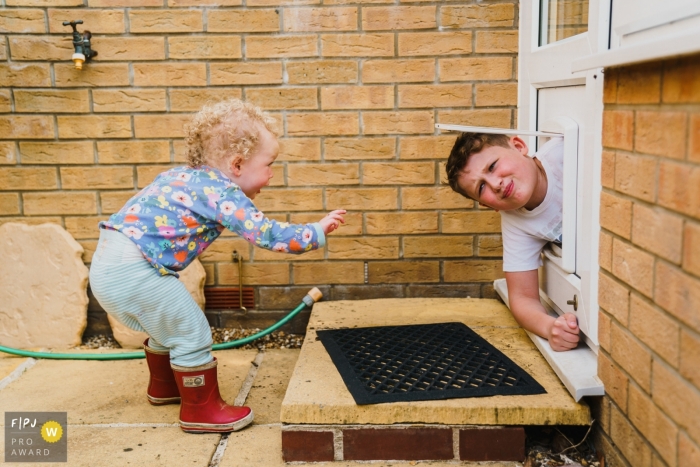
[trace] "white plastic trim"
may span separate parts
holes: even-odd
[[[625,65],[691,54],[700,52],[700,31],[691,31],[645,41],[577,59],[572,62],[572,73],[602,67],[608,67]]]
[[[565,116],[560,116],[542,125],[543,128],[555,130],[564,137],[563,170],[563,179],[564,180],[562,226],[563,250],[561,260],[561,267],[565,272],[572,273],[576,271],[577,200],[577,196],[579,132],[579,126],[573,119]]]
[[[691,18],[700,15],[700,4],[695,0],[687,4],[665,11],[660,12],[657,14],[628,23],[615,28],[615,32],[620,37],[675,22]]]
[[[453,131],[468,132],[483,133],[494,134],[515,135],[534,136],[553,137],[562,136],[562,133],[539,131],[535,131],[512,129],[505,128],[485,127],[469,126],[449,124],[434,124],[437,129]]]
[[[534,343],[570,393],[577,403],[584,396],[601,396],[605,394],[603,382],[597,376],[597,357],[593,350],[582,342],[576,349],[564,352],[556,352],[552,350],[548,341],[530,332],[526,331]],[[499,279],[494,282],[494,288],[509,308],[508,292],[505,279]],[[548,306],[544,304],[552,316],[557,316]]]

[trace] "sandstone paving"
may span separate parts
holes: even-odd
[[[74,404],[75,409],[69,409],[68,448],[70,466],[132,466],[137,465],[162,466],[209,466],[220,439],[218,434],[192,435],[182,432],[177,425],[177,405],[158,407],[150,406],[143,397],[147,375],[144,360],[114,361],[105,362],[40,360],[18,379],[0,391],[0,410],[61,411]],[[286,386],[295,366],[300,350],[266,350],[245,403],[253,408],[257,418],[252,426],[230,435],[218,466],[284,466],[281,450],[281,426],[279,412]],[[219,361],[223,397],[230,402],[237,396],[257,351],[236,350],[214,352]],[[382,466],[405,467],[417,465],[482,465],[453,461],[434,461],[408,462],[381,461]],[[340,461],[342,462],[313,464],[330,467],[367,466],[366,462]],[[62,386],[56,383],[57,375],[69,376],[74,382]],[[520,463],[489,463],[489,467],[518,467]],[[76,353],[114,353],[119,351],[101,349],[89,351],[72,351]],[[94,406],[107,407],[106,416],[101,416]],[[101,380],[107,382],[92,390],[88,386]],[[138,383],[133,391],[127,388],[129,381]],[[25,360],[17,357],[5,357],[0,360]],[[130,372],[136,376],[131,379],[123,377]],[[139,403],[126,402],[130,398],[139,399]]]
[[[289,380],[300,352],[298,349],[279,349],[277,350],[268,350],[263,353],[263,360],[259,367],[245,404],[253,410],[256,424],[280,423],[280,412],[281,404],[285,394]]]
[[[130,423],[161,423],[170,424],[178,422],[179,405],[154,407],[147,402],[146,393],[148,378],[148,370],[145,359],[113,361],[51,360],[43,359],[38,361],[18,379],[7,385],[0,394],[0,412],[13,411],[67,411],[69,425]],[[257,352],[253,350],[214,351],[219,362],[218,373],[222,397],[232,404],[239,392]],[[99,353],[93,351],[81,353]],[[4,426],[4,417],[0,422]]]
[[[13,355],[0,352],[0,380],[10,376],[10,375],[22,365],[30,361],[30,359],[26,357],[15,356]]]
[[[574,403],[562,387],[573,406],[566,408],[552,389],[561,384],[509,313],[500,309],[501,304],[491,300],[442,302],[436,298],[398,301],[326,302],[332,313],[315,315],[321,304],[315,306],[303,350],[270,350],[263,352],[245,403],[255,411],[256,419],[253,425],[228,437],[216,465],[223,467],[246,466],[283,466],[281,440],[282,421],[296,410],[308,409],[307,418],[328,421],[340,416],[364,420],[363,408],[355,405],[330,359],[318,364],[318,355],[328,356],[315,334],[315,329],[327,327],[381,325],[395,324],[389,317],[396,309],[402,324],[427,323],[439,321],[461,321],[467,324],[533,375],[549,392],[547,400],[564,412],[568,410],[587,420],[590,415],[587,406]],[[67,411],[69,423],[69,466],[169,465],[209,466],[221,438],[219,434],[193,435],[183,433],[177,425],[179,405],[152,407],[146,401],[147,366],[143,359],[120,361],[94,361],[40,360],[0,391],[0,411]],[[441,401],[442,407],[430,406],[439,401],[426,401],[419,412],[434,411],[442,424],[472,424],[479,420],[490,420],[499,424],[517,424],[525,414],[541,411],[551,418],[542,424],[561,423],[556,412],[548,411],[547,404],[523,403],[520,397],[492,397]],[[256,350],[236,349],[216,352],[223,397],[230,403],[239,395],[257,354]],[[381,466],[406,467],[416,465],[482,465],[455,461],[380,461]],[[403,403],[376,405],[386,408],[379,418],[365,423],[373,423],[413,411]],[[28,359],[0,354],[0,376],[4,377]],[[336,467],[362,466],[367,462],[340,461],[313,465]],[[84,353],[116,353],[124,350],[76,350],[67,352]],[[489,467],[517,467],[521,463],[489,463]],[[290,407],[284,394],[293,386]],[[313,378],[294,382],[300,373]],[[308,385],[305,393],[298,388]],[[328,401],[338,405],[329,408]],[[360,423],[349,419],[344,423]]]
[[[413,298],[403,299],[344,300],[315,303],[307,328],[356,327],[381,326],[408,324],[426,324],[440,322],[462,322],[474,329],[481,327],[510,328],[519,328],[519,326],[504,304],[494,299],[450,298]]]
[[[373,300],[321,302],[315,305],[309,323],[304,343],[281,408],[281,422],[289,424],[385,424],[406,423],[494,425],[586,425],[590,423],[590,409],[585,403],[576,403],[524,331],[518,326],[508,309],[500,301],[485,299],[377,299]],[[466,398],[426,401],[400,402],[358,406],[347,389],[339,373],[316,334],[317,329],[332,328],[422,324],[459,321],[470,327],[534,377],[546,390],[547,394]]]
[[[68,452],[67,464],[58,463],[50,465],[66,465],[72,467],[113,467],[128,466],[171,467],[180,466],[207,467],[220,439],[220,434],[192,435],[185,433],[177,426],[134,426],[122,427],[78,426],[69,423],[67,432]],[[44,463],[23,463],[15,465],[28,466],[45,466],[50,464]],[[0,458],[4,458],[4,442],[0,446]]]

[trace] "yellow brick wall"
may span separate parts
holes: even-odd
[[[599,373],[605,384],[606,392],[599,415],[603,433],[600,438],[613,465],[690,467],[700,465],[700,54],[686,58],[605,70],[604,114],[601,213],[599,296],[600,312],[600,334]]]
[[[472,2],[327,1],[239,0],[3,0],[0,13],[0,222],[56,223],[65,227],[85,248],[84,262],[89,263],[96,244],[98,220],[105,219],[158,173],[184,161],[183,123],[208,100],[234,96],[256,103],[274,114],[282,130],[281,149],[271,186],[256,199],[257,206],[273,218],[295,222],[316,221],[331,209],[346,208],[348,224],[332,235],[325,250],[293,258],[257,249],[232,236],[223,237],[201,256],[210,286],[238,285],[238,272],[231,260],[231,250],[236,249],[244,256],[244,283],[259,289],[258,301],[266,302],[260,293],[279,293],[280,286],[298,295],[294,286],[324,285],[333,299],[430,294],[492,296],[492,280],[501,275],[501,244],[498,214],[480,209],[451,191],[444,182],[444,161],[454,138],[434,131],[435,122],[512,127],[515,118],[518,3],[511,0]],[[79,29],[93,32],[92,45],[100,54],[79,72],[72,65],[71,29],[61,22],[81,18]]]

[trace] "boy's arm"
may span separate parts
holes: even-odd
[[[575,348],[579,340],[579,329],[575,315],[568,313],[555,319],[547,313],[540,301],[539,292],[538,269],[527,271],[505,273],[508,290],[510,308],[517,322],[525,329],[549,340],[550,345],[554,351],[563,351]]]

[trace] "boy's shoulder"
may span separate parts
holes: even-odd
[[[564,152],[563,138],[559,137],[552,138],[540,147],[533,157],[535,157],[541,161],[546,161],[553,164],[563,164],[563,150]]]

